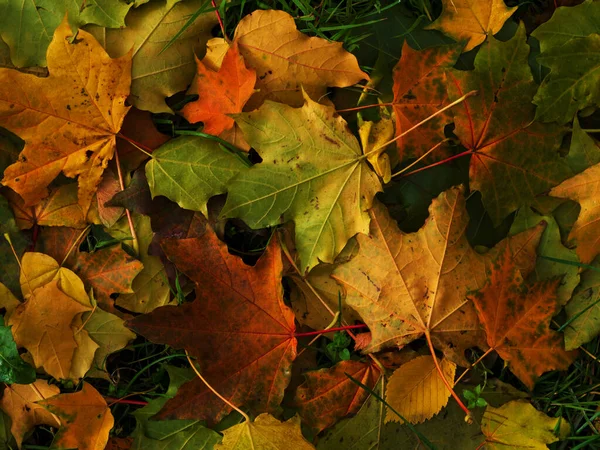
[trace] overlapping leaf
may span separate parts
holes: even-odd
[[[166,306],[130,320],[129,327],[154,342],[165,343],[175,348],[184,348],[199,360],[203,375],[214,388],[234,404],[248,407],[255,411],[275,411],[283,397],[283,391],[291,378],[290,365],[296,354],[296,340],[293,334],[295,329],[293,312],[283,304],[281,280],[282,266],[279,244],[274,237],[265,253],[254,267],[246,266],[240,259],[229,254],[226,246],[220,242],[213,232],[207,232],[202,239],[164,240],[163,247],[170,260],[197,284],[197,299],[193,302],[178,306]],[[231,409],[206,388],[202,380],[196,379],[180,388],[176,397],[167,402],[160,414],[161,418],[202,419],[212,423],[218,422]]]
[[[222,212],[222,216],[242,218],[251,228],[271,226],[293,219],[295,225],[296,246],[301,260],[301,270],[310,269],[320,262],[331,262],[355,233],[368,233],[369,218],[367,212],[374,196],[382,188],[379,180],[368,166],[356,140],[341,117],[336,117],[332,108],[320,105],[306,96],[304,106],[297,109],[278,103],[267,102],[257,111],[236,116],[236,121],[243,131],[247,140],[261,155],[263,162],[239,173],[229,184],[227,201]]]
[[[48,50],[49,78],[41,78],[9,69],[0,69],[0,124],[21,137],[26,143],[18,161],[5,170],[3,183],[19,193],[27,205],[34,205],[48,195],[47,187],[61,172],[70,177],[79,177],[79,203],[84,213],[88,211],[96,188],[100,181],[105,167],[114,154],[116,137],[128,108],[124,103],[129,93],[131,61],[130,53],[118,59],[109,58],[92,36],[81,30],[74,43],[67,42],[74,35],[67,22],[63,22],[56,30]]]
[[[570,169],[556,151],[561,140],[561,128],[533,123],[534,107],[530,102],[537,88],[527,63],[529,48],[526,42],[524,26],[520,26],[515,36],[507,42],[501,42],[491,37],[480,50],[475,60],[475,71],[449,71],[448,93],[451,100],[456,100],[470,91],[477,90],[478,96],[469,98],[455,108],[455,132],[464,146],[472,152],[469,176],[471,188],[482,192],[483,203],[496,225],[509,213],[521,206],[536,203],[536,195],[548,190],[570,175]]]
[[[563,338],[561,334],[549,328],[549,322],[558,309],[557,294],[558,278],[533,283],[529,285],[525,284],[519,271],[507,252],[502,252],[496,260],[486,287],[472,297],[477,309],[479,317],[486,331],[488,345],[497,351],[514,373],[525,385],[532,389],[537,378],[546,371],[566,369],[575,358],[577,352],[568,352],[564,350]]]

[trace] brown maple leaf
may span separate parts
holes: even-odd
[[[370,388],[375,386],[380,375],[379,371],[376,366],[358,361],[340,361],[333,367],[305,373],[306,380],[297,390],[294,401],[305,424],[313,428],[319,432],[326,428],[331,426],[344,416],[356,413],[368,396],[368,392],[351,380],[346,374],[351,376]]]
[[[494,263],[490,279],[482,290],[471,296],[487,335],[487,344],[504,359],[514,374],[527,386],[532,390],[537,378],[546,371],[566,369],[574,361],[577,351],[566,352],[564,348],[563,335],[549,328],[550,321],[559,308],[556,292],[560,282],[559,278],[533,283],[529,285],[525,283],[521,274],[509,254],[503,250]]]
[[[28,206],[34,205],[48,195],[47,186],[62,172],[69,177],[79,177],[79,204],[86,215],[105,167],[114,154],[116,137],[128,108],[125,104],[131,81],[131,53],[116,59],[111,59],[93,37],[82,29],[78,31],[76,40],[66,18],[57,29],[48,49],[47,58],[50,75],[46,79],[8,69],[0,69],[0,125],[20,136],[25,142],[25,147],[16,163],[6,169],[2,183],[10,187],[22,196]]]
[[[274,237],[266,251],[254,267],[246,266],[240,258],[230,255],[226,245],[219,241],[214,232],[208,230],[202,239],[163,240],[163,249],[171,261],[197,285],[195,301],[178,306],[165,306],[130,320],[128,326],[151,341],[185,349],[199,360],[203,375],[217,391],[235,405],[248,407],[255,412],[274,411],[278,408],[291,375],[290,365],[296,355],[294,314],[283,302],[281,253],[278,240]],[[215,423],[232,410],[205,386],[201,380],[197,379],[180,387],[176,397],[168,401],[157,417],[161,418],[193,418]]]

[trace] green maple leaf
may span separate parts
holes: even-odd
[[[471,71],[451,70],[448,74],[448,91],[450,100],[456,100],[468,92],[478,90],[478,95],[468,99],[454,109],[456,127],[455,132],[462,144],[472,152],[469,171],[470,188],[481,191],[484,204],[496,226],[508,214],[523,205],[536,204],[536,196],[554,186],[571,174],[571,170],[557,151],[562,138],[562,129],[532,122],[535,106],[530,102],[537,88],[527,62],[529,47],[526,42],[525,30],[522,24],[513,38],[504,43],[491,37],[484,43],[475,60],[475,69]]]
[[[132,6],[124,1],[118,0],[31,0],[27,1],[15,0],[0,0],[0,11],[0,37],[9,45],[12,63],[17,67],[46,66],[46,52],[55,30],[62,21],[65,15],[68,14],[70,25],[74,28],[91,23],[110,28],[125,27],[124,17]]]
[[[251,228],[269,227],[290,220],[294,221],[296,241],[303,271],[315,266],[320,262],[332,262],[352,236],[358,233],[369,233],[369,210],[375,193],[381,190],[379,179],[369,167],[357,141],[342,118],[336,116],[333,108],[318,104],[305,95],[305,105],[297,109],[280,103],[266,102],[259,110],[234,116],[249,144],[259,152],[263,162],[239,173],[229,184],[227,201],[222,212],[222,216],[242,218]]]

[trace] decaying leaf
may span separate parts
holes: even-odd
[[[62,448],[76,448],[82,450],[104,450],[108,441],[109,433],[114,424],[114,420],[105,400],[95,388],[84,381],[82,390],[78,392],[69,394],[61,394],[37,403],[59,417],[61,426],[54,440],[53,445]]]
[[[305,374],[306,380],[296,391],[294,402],[304,423],[319,432],[333,424],[343,417],[356,412],[368,396],[368,392],[348,378],[347,374],[370,388],[374,387],[380,375],[379,370],[371,364],[354,361],[341,361],[331,368],[327,369],[322,369]]]
[[[557,294],[558,278],[529,284],[525,284],[519,270],[506,252],[502,252],[494,263],[490,276],[490,280],[482,290],[472,296],[481,322],[486,331],[488,345],[497,351],[520,380],[531,389],[540,375],[549,370],[562,370],[568,368],[577,353],[564,351],[563,338],[561,334],[549,328],[549,322],[558,309]]]
[[[209,231],[200,239],[165,240],[162,245],[168,257],[185,274],[197,284],[195,301],[178,306],[165,306],[130,320],[127,326],[154,342],[165,343],[175,348],[183,348],[198,359],[203,375],[218,392],[234,404],[248,407],[255,411],[274,411],[278,408],[291,375],[290,366],[296,355],[295,325],[293,312],[283,304],[281,251],[277,239],[273,238],[267,250],[254,267],[247,266],[240,259],[229,254],[226,246],[220,242],[214,233]],[[201,380],[195,379],[180,388],[177,396],[167,402],[158,418],[198,419],[216,423],[230,411],[229,407],[207,389]]]
[[[386,392],[386,401],[391,406],[410,423],[420,423],[436,415],[448,402],[450,394],[434,364],[433,358],[430,354],[416,358],[404,364],[391,375],[388,382]],[[456,365],[443,358],[439,363],[445,378],[448,383],[453,387]],[[398,416],[388,409],[386,413],[385,421],[402,421]]]
[[[124,103],[129,94],[131,55],[127,54],[119,59],[111,59],[92,36],[84,31],[79,31],[75,43],[68,43],[73,34],[67,22],[63,22],[56,30],[48,51],[49,78],[41,78],[9,69],[0,69],[0,125],[19,135],[26,143],[18,161],[5,170],[3,183],[19,193],[28,206],[34,205],[48,195],[47,186],[62,172],[69,177],[78,177],[79,187],[79,203],[85,215],[89,209],[95,190],[101,179],[104,169],[114,154],[116,137],[128,108]]]

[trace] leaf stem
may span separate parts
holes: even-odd
[[[488,355],[494,350],[493,348],[489,348],[486,352],[467,368],[462,373],[455,382],[455,384],[459,383],[462,378],[472,369],[478,364]]]
[[[412,163],[398,172],[395,173],[391,175],[391,178],[401,175],[417,164],[424,159],[431,153],[436,149],[446,142],[447,142],[451,139],[446,139],[438,143],[430,149],[424,154]]]
[[[455,106],[461,103],[470,97],[475,95],[479,92],[474,90],[467,93],[458,99],[445,106],[421,121],[407,130],[404,131],[397,136],[390,140],[382,144],[371,151],[367,154],[380,150],[390,144],[397,141],[401,138],[424,124],[438,115]]]
[[[187,350],[186,349],[185,353],[189,363],[196,374],[211,391],[220,399],[230,407],[235,410],[243,416],[246,422],[250,423],[251,421],[249,417],[246,413],[226,399],[212,387],[200,373],[195,366],[192,361]]]
[[[84,237],[91,227],[91,225],[87,225],[82,231],[71,245],[62,261],[59,267],[63,267],[67,260],[70,256],[73,251],[78,244],[80,240]]]
[[[426,170],[437,166],[442,165],[456,159],[473,154],[474,153],[472,150],[468,150],[449,157],[442,160],[414,170],[408,173],[403,174],[402,177],[407,177]]]
[[[129,209],[125,208],[125,212],[127,217],[131,235],[133,240],[133,248],[137,255],[139,252],[139,243],[131,215]],[[118,150],[115,150],[115,160],[117,168],[119,182],[121,191],[124,191],[125,189],[119,157]]]
[[[126,141],[143,153],[150,157],[152,157],[152,149],[140,143],[139,143],[132,139],[126,136],[119,132],[116,136]]]
[[[335,111],[338,113],[343,113],[357,111],[377,107],[382,107],[393,106],[398,103],[388,102],[390,103],[381,103],[365,105],[356,107],[338,110]]]
[[[109,407],[115,404],[124,404],[140,406],[145,406],[149,403],[148,402],[141,400],[134,400],[124,399],[126,398],[121,399],[110,397],[104,397],[104,398],[107,402]]]
[[[467,408],[446,379],[437,359],[434,348],[429,331],[428,329],[425,333],[426,340],[436,368],[444,384],[458,404],[461,409],[463,410],[466,415],[466,419],[470,424],[472,421],[472,415],[468,408]]]
[[[343,331],[353,329],[367,328],[367,325],[361,324],[356,325],[349,325],[338,327],[325,329],[316,331],[300,333],[295,333],[293,337],[305,337],[319,335],[339,331]]]
[[[211,0],[211,4],[212,6],[215,10],[215,14],[217,18],[218,22],[224,38],[229,44],[230,41],[225,30],[224,24],[223,22],[217,6],[215,0]]]

